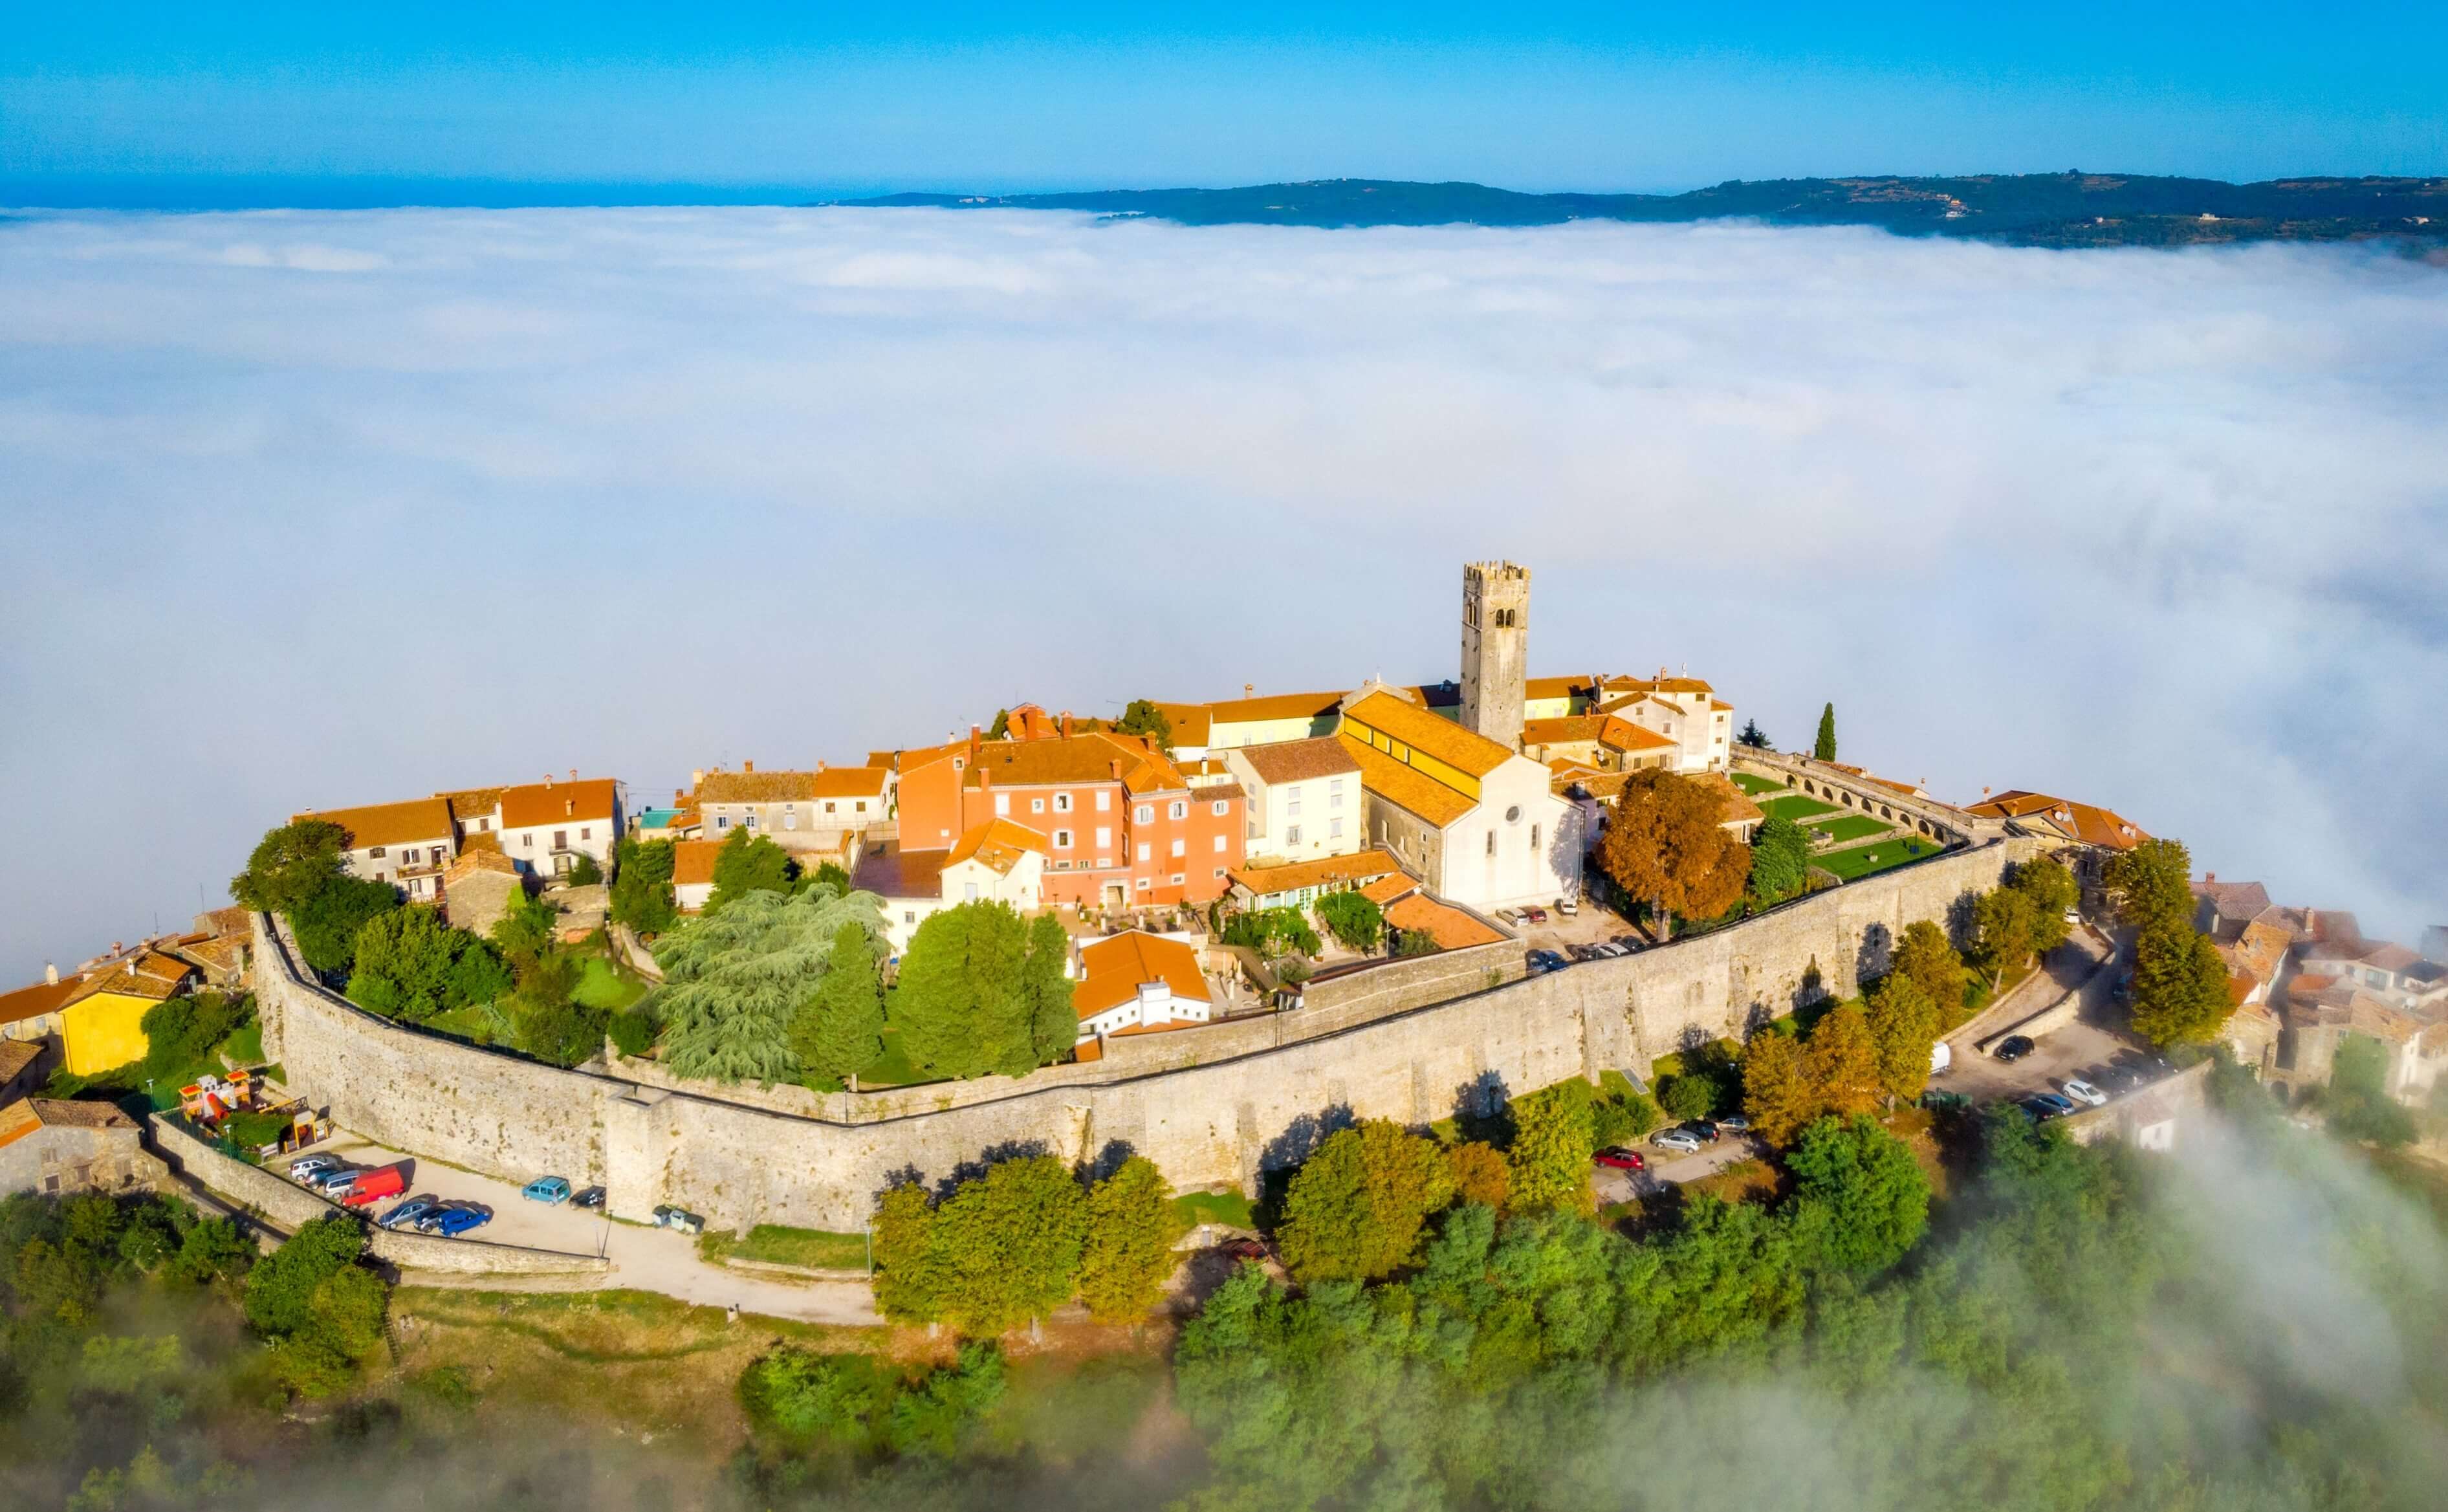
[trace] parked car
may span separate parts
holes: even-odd
[[[1747,1116],[1735,1114],[1714,1120],[1717,1129],[1724,1134],[1745,1134],[1750,1130],[1751,1124]]]
[[[1587,944],[1568,946],[1567,952],[1571,959],[1578,964],[1604,958],[1598,946]]]
[[[1992,1051],[1993,1058],[2002,1062],[2012,1062],[2019,1060],[2031,1053],[2036,1047],[2035,1042],[2027,1036],[2013,1035],[2000,1042]]]
[[[1721,1128],[1717,1122],[1710,1119],[1696,1119],[1684,1121],[1678,1128],[1706,1143],[1715,1143],[1721,1137]]]
[[[334,1156],[317,1154],[304,1157],[291,1162],[287,1172],[293,1179],[302,1181],[315,1173],[335,1168],[340,1163]]]
[[[1548,923],[1548,913],[1543,908],[1537,906],[1528,906],[1521,910],[1522,916],[1530,923],[1542,925]]]
[[[454,1207],[445,1211],[431,1232],[445,1237],[457,1237],[490,1221],[490,1214],[475,1207]]]
[[[432,1212],[441,1205],[440,1199],[430,1194],[421,1194],[408,1198],[392,1207],[375,1219],[377,1226],[386,1229],[396,1229],[413,1224],[418,1219]]]
[[[337,1192],[365,1173],[361,1168],[340,1165],[336,1165],[310,1174],[303,1181],[304,1185],[326,1196],[336,1196]]]
[[[1237,1261],[1263,1262],[1269,1258],[1269,1252],[1264,1242],[1253,1237],[1238,1237],[1225,1242],[1219,1247],[1224,1254]]]
[[[1571,899],[1559,899],[1555,906],[1556,912],[1561,916],[1570,917],[1578,916],[1578,901]]]
[[[549,1205],[558,1205],[569,1199],[572,1192],[571,1184],[564,1178],[553,1175],[534,1179],[524,1188],[521,1195],[526,1199],[540,1201]]]
[[[1626,933],[1614,936],[1610,943],[1619,947],[1627,953],[1636,952],[1645,947],[1646,942],[1636,934]]]
[[[1638,1152],[1618,1146],[1599,1150],[1593,1158],[1597,1164],[1612,1168],[1638,1172],[1646,1169],[1645,1158]]]
[[[441,1201],[414,1219],[410,1225],[416,1233],[432,1234],[437,1232],[445,1218],[454,1212],[467,1208],[470,1205],[460,1201]]]
[[[1702,1149],[1702,1142],[1694,1136],[1678,1127],[1660,1131],[1651,1137],[1651,1142],[1654,1147],[1685,1154],[1696,1153]]]
[[[1511,909],[1501,909],[1493,913],[1493,918],[1499,923],[1508,928],[1518,927],[1523,920],[1518,910]]]
[[[600,1185],[591,1185],[575,1192],[570,1200],[574,1207],[599,1212],[603,1208],[606,1200],[605,1189]]]
[[[665,1203],[655,1208],[653,1214],[655,1226],[673,1230],[687,1234],[697,1234],[702,1232],[704,1224],[702,1216]]]
[[[406,1187],[406,1171],[403,1165],[396,1164],[367,1170],[339,1193],[339,1199],[343,1205],[352,1208],[367,1208],[378,1200],[398,1196]]]
[[[1525,963],[1531,974],[1538,974],[1565,968],[1570,964],[1562,955],[1551,950],[1540,949],[1526,952]]]
[[[2019,1105],[2037,1122],[2063,1116],[2068,1109],[2056,1104],[2063,1100],[2044,1101],[2037,1095],[2024,1099]]]
[[[2068,1099],[2054,1093],[2038,1092],[2033,1094],[2027,1099],[2027,1102],[2042,1105],[2052,1110],[2054,1116],[2064,1116],[2076,1111],[2076,1104]]]
[[[2060,1082],[2061,1091],[2064,1097],[2086,1106],[2095,1107],[2103,1105],[2109,1101],[2106,1094],[2089,1082],[2077,1078],[2067,1078]]]

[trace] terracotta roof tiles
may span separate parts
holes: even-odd
[[[1082,947],[1080,953],[1086,978],[1074,988],[1073,1000],[1079,1018],[1083,1022],[1134,1000],[1142,985],[1163,982],[1176,999],[1212,1003],[1212,993],[1198,965],[1197,950],[1186,944],[1138,930],[1131,930]]]
[[[360,850],[438,842],[449,844],[455,834],[450,803],[441,796],[318,812],[310,810],[292,815],[292,822],[316,819],[339,825],[350,833],[352,849]]]

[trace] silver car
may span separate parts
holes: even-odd
[[[2106,1094],[2089,1082],[2079,1079],[2069,1078],[2060,1082],[2060,1088],[2065,1098],[2082,1105],[2094,1107],[2103,1106],[2109,1100]]]
[[[1652,1135],[1651,1141],[1654,1147],[1683,1154],[1697,1154],[1703,1146],[1697,1137],[1675,1127]]]

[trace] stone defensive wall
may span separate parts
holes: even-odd
[[[1980,817],[1937,800],[1915,796],[1812,757],[1742,747],[1733,755],[1732,767],[1788,784],[1797,793],[1846,810],[1879,818],[1943,845],[1979,844],[2008,834],[2004,822]]]
[[[605,1186],[614,1215],[641,1220],[669,1201],[733,1228],[765,1221],[845,1232],[861,1227],[880,1188],[906,1177],[937,1182],[1004,1151],[1042,1150],[1077,1161],[1123,1144],[1156,1161],[1176,1188],[1254,1187],[1261,1171],[1298,1162],[1326,1132],[1353,1118],[1387,1118],[1420,1125],[1501,1098],[1613,1068],[1645,1077],[1655,1057],[1751,1027],[1823,994],[1848,995],[1878,971],[1907,923],[1945,920],[2037,848],[2028,840],[1993,838],[1805,897],[1745,922],[1625,957],[1523,979],[1514,947],[1406,962],[1352,977],[1352,989],[1287,1013],[1128,1040],[1127,1052],[1022,1077],[840,1094],[677,1081],[650,1063],[618,1058],[569,1071],[440,1037],[363,1012],[299,971],[283,928],[258,918],[257,982],[267,1054],[285,1065],[292,1084],[343,1126],[390,1146],[519,1182],[547,1173]]]

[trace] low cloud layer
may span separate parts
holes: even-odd
[[[2448,675],[2448,270],[2372,249],[2068,254],[1742,226],[1309,231],[1098,223],[1067,216],[755,209],[48,217],[0,223],[0,462],[9,591],[0,601],[0,755],[17,808],[0,864],[1,971],[16,982],[214,902],[257,833],[288,813],[583,768],[665,794],[696,765],[855,760],[872,745],[936,738],[1023,698],[1072,709],[1453,673],[1460,561],[1506,554],[1536,568],[1532,660],[1545,673],[1690,667],[1790,747],[1833,699],[1847,757],[1961,801],[2010,785],[2082,797],[2191,843],[2199,864],[2402,934],[2448,916],[2438,846],[2448,817],[2435,706]]]

